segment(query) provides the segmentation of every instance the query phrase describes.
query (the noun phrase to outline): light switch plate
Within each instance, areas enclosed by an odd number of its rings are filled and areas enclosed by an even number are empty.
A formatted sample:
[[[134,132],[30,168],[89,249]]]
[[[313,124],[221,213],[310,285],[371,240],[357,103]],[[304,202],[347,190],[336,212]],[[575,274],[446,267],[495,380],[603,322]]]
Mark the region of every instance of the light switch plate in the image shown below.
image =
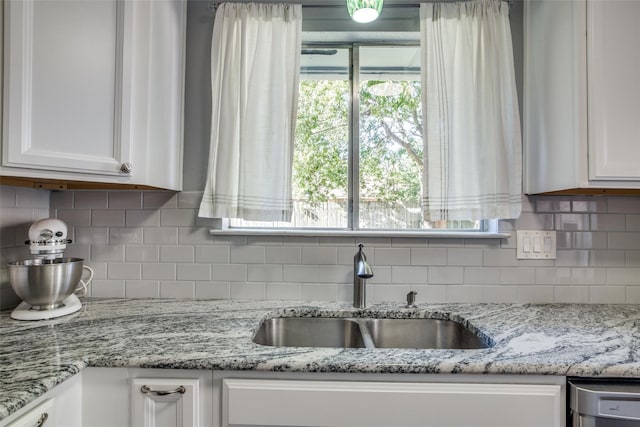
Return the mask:
[[[516,235],[517,259],[556,259],[556,231],[532,230],[517,230]]]

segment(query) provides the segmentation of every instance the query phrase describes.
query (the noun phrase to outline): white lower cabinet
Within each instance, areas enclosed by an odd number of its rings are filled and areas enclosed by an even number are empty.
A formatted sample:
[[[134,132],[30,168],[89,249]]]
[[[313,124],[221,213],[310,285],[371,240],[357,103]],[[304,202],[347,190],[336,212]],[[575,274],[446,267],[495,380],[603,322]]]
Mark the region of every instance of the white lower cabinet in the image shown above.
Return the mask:
[[[358,376],[343,373],[343,378],[352,380],[321,379],[303,375],[286,379],[260,378],[246,378],[222,373],[213,381],[222,407],[217,426],[228,427],[268,426],[329,427],[565,427],[565,394],[564,377],[543,378],[524,376],[409,375],[399,376],[380,375]]]
[[[212,401],[212,372],[196,370],[148,369],[103,368],[88,368],[83,371],[82,426],[101,427],[208,427],[213,423]]]
[[[54,416],[55,406],[54,407],[55,400],[52,398],[41,403],[7,426],[10,427],[49,427],[53,425],[50,421]]]
[[[81,419],[81,403],[82,393],[80,376],[74,376],[46,393],[8,417],[0,421],[0,427],[80,427],[84,425]]]

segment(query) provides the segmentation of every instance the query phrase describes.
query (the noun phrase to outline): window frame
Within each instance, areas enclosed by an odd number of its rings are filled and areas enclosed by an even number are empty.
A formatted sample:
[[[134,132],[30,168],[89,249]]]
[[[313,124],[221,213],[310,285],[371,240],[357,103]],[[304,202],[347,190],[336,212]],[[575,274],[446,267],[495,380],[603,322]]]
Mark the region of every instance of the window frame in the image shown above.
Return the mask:
[[[358,236],[381,237],[426,237],[449,238],[502,238],[509,237],[510,233],[499,232],[499,219],[481,220],[479,229],[388,229],[360,228],[360,140],[360,47],[397,46],[420,46],[419,40],[395,40],[385,41],[373,40],[375,41],[333,42],[303,42],[302,49],[348,49],[349,53],[348,75],[350,91],[348,145],[348,181],[347,224],[346,228],[296,227],[253,227],[231,226],[229,218],[218,219],[210,234],[253,235],[269,235],[284,236],[288,235],[305,236],[334,236],[339,237]]]

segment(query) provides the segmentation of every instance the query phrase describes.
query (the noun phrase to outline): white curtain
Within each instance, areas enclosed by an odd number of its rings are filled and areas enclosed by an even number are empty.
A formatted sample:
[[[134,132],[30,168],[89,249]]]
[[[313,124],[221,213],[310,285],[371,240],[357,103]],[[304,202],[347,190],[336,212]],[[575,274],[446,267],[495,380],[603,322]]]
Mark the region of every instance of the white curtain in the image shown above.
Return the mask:
[[[423,206],[427,221],[464,219],[518,218],[521,208],[522,144],[507,3],[499,0],[480,0],[460,3],[421,3],[421,28],[423,107],[425,130],[425,164]]]
[[[206,186],[199,212],[200,217],[229,218],[264,221],[289,221],[292,209],[291,182],[293,143],[298,93],[302,12],[301,5],[241,3],[221,3],[217,10],[214,24],[211,55],[212,72],[212,111],[210,155]]]

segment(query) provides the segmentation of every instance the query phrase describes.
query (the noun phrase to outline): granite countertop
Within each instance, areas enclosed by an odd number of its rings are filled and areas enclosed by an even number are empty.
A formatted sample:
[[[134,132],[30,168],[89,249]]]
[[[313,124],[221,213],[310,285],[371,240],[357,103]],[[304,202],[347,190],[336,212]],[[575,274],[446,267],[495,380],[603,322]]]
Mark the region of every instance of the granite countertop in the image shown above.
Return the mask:
[[[365,310],[353,309],[346,303],[312,303],[284,301],[219,301],[92,299],[85,301],[81,312],[51,321],[26,322],[10,320],[8,311],[0,313],[0,420],[88,366],[231,370],[322,372],[397,373],[524,374],[537,374],[599,377],[640,377],[640,305],[478,304],[419,304],[416,309],[405,309],[399,304],[375,304]],[[464,324],[479,334],[492,347],[478,350],[354,349],[269,347],[256,344],[250,339],[261,320],[267,317],[285,317],[297,315],[343,317],[428,317],[450,319]]]

